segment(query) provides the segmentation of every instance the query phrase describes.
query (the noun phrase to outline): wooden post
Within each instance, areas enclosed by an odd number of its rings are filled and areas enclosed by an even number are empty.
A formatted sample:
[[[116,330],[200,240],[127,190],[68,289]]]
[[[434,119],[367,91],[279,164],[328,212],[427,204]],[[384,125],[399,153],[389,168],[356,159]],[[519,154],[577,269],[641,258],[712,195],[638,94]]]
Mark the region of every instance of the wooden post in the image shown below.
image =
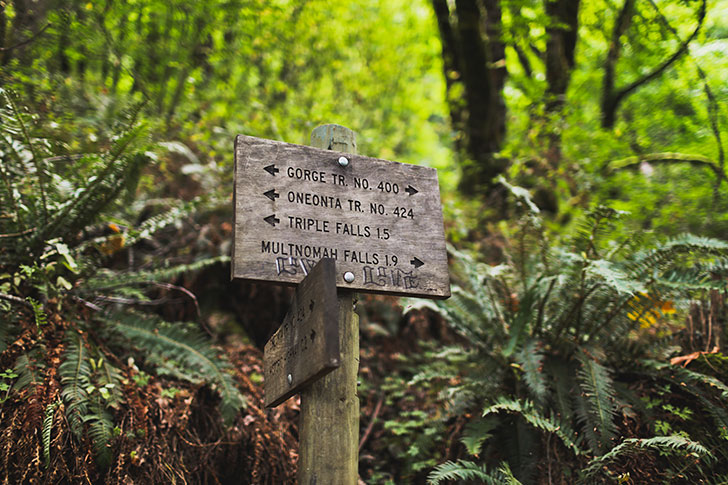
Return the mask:
[[[301,393],[301,411],[299,427],[299,444],[298,481],[300,485],[355,485],[358,481],[359,399],[357,392],[359,353],[359,320],[353,309],[354,293],[349,290],[338,290],[341,364],[339,368],[314,383]],[[339,125],[329,124],[316,127],[311,134],[311,145],[315,147],[356,154],[355,132]]]

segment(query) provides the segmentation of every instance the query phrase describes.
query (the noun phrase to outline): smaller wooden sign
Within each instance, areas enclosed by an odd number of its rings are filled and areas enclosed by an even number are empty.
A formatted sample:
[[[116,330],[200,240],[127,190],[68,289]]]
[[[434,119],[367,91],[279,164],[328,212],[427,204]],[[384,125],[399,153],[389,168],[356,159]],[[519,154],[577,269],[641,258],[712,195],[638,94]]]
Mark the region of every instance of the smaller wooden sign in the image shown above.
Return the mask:
[[[337,368],[340,364],[338,316],[339,312],[336,288],[335,260],[323,257],[313,268],[297,287],[289,310],[280,327],[264,346],[264,367],[265,407],[275,407],[307,386]]]

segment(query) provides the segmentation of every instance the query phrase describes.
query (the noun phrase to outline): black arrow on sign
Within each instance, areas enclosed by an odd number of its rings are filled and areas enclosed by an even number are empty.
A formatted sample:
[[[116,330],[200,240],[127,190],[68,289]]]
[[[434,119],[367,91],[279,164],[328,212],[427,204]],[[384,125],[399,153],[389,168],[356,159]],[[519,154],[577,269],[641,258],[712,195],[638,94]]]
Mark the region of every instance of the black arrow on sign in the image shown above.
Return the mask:
[[[415,257],[414,259],[409,262],[416,268],[418,268],[424,265],[425,263]]]
[[[274,164],[272,164],[265,167],[264,166],[264,170],[265,170],[272,175],[275,176],[275,174],[279,172],[280,170],[276,168]]]
[[[268,197],[270,200],[275,201],[275,199],[279,197],[279,194],[275,192],[275,189],[272,189],[268,191],[263,194]]]
[[[410,185],[409,184],[405,190],[405,192],[406,192],[411,196],[419,192],[418,191],[418,190],[414,188]]]
[[[276,223],[280,223],[280,219],[279,219],[275,217],[275,214],[274,214],[264,218],[264,221],[268,223],[272,226],[275,227]]]

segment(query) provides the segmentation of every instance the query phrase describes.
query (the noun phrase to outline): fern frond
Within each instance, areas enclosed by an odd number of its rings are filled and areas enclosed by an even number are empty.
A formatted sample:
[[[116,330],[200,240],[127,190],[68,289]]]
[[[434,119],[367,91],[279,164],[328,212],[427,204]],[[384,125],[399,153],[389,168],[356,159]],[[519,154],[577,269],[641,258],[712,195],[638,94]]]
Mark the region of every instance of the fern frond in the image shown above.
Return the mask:
[[[690,370],[690,369],[661,362],[647,360],[642,363],[653,369],[661,371],[665,371],[671,375],[671,378],[678,382],[702,385],[710,388],[714,388],[721,393],[721,398],[728,401],[728,385],[722,381],[712,376]]]
[[[42,304],[36,300],[30,297],[27,297],[26,300],[31,305],[34,316],[34,319],[37,327],[39,327],[47,324],[47,315],[44,310]]]
[[[535,410],[530,402],[521,403],[519,400],[500,399],[497,403],[484,409],[482,413],[483,417],[502,411],[520,415],[525,421],[534,427],[542,431],[553,434],[559,438],[567,448],[571,449],[576,455],[581,455],[583,452],[569,436],[563,431],[563,427],[559,421],[554,418],[550,418],[543,416]]]
[[[634,278],[651,277],[656,270],[665,271],[669,270],[682,255],[704,258],[709,257],[713,258],[717,257],[724,259],[728,257],[728,243],[721,240],[697,236],[690,234],[683,234],[651,250],[638,253],[629,264],[630,272]]]
[[[457,462],[447,461],[437,466],[428,476],[428,484],[433,485],[437,485],[444,481],[457,480],[478,480],[482,483],[489,485],[521,485],[521,483],[514,477],[507,464],[504,464],[495,471],[489,473],[484,465],[479,465],[473,462],[465,460],[458,460]]]
[[[483,443],[492,437],[491,431],[497,427],[498,423],[497,419],[488,419],[490,418],[480,419],[476,419],[469,422],[466,426],[460,441],[466,446],[466,448],[471,455],[476,456],[480,453]]]
[[[447,300],[447,303],[441,302],[436,303],[440,309],[439,313],[445,318],[453,329],[475,344],[483,344],[488,340],[482,331],[484,324],[484,317],[487,312],[473,294],[458,287],[454,287],[451,292],[451,298]]]
[[[507,265],[492,266],[477,262],[472,256],[463,251],[459,251],[448,244],[448,251],[453,257],[453,275],[459,286],[472,295],[481,309],[483,317],[487,320],[493,320],[503,313],[501,306],[502,299],[497,290],[503,280],[507,279],[511,276],[512,268]]]
[[[684,233],[672,239],[663,245],[660,249],[665,251],[678,250],[682,252],[687,252],[694,251],[703,254],[709,254],[719,256],[728,256],[728,242],[718,239],[699,236],[687,233]]]
[[[598,252],[599,241],[602,235],[610,229],[613,222],[628,213],[605,206],[601,205],[590,210],[583,219],[578,221],[576,232],[572,243],[576,252],[582,252],[590,256],[599,257]]]
[[[502,352],[505,357],[511,356],[524,337],[530,332],[530,324],[536,314],[533,307],[536,302],[536,292],[532,288],[521,295],[521,299],[518,303],[518,309],[516,313],[510,321],[509,330],[510,337],[505,347]]]
[[[570,366],[562,360],[554,358],[548,358],[544,365],[544,371],[552,385],[553,392],[552,396],[555,414],[561,423],[564,433],[568,436],[576,436],[572,428],[571,424],[574,420],[574,410],[572,399],[576,385],[574,377]],[[581,444],[579,438],[575,442],[577,446]]]
[[[682,290],[721,290],[725,288],[727,284],[725,280],[711,278],[711,269],[702,265],[697,265],[691,268],[670,269],[656,279],[656,283],[663,288]]]
[[[707,389],[713,388],[721,392],[721,397],[725,400],[725,384],[713,377],[679,367],[655,361],[646,360],[642,362],[648,376],[660,378],[675,385],[679,389],[695,397],[700,403],[702,408],[713,420],[718,429],[728,429],[728,413],[723,406],[715,402],[714,396],[706,392]],[[659,371],[656,375],[652,370]]]
[[[75,196],[64,203],[43,228],[35,233],[33,241],[43,241],[75,232],[85,227],[107,206],[118,197],[119,193],[128,186],[130,179],[136,177],[143,165],[147,163],[148,159],[146,155],[137,153],[107,162],[107,165],[94,175],[89,178],[87,185],[76,192]]]
[[[196,272],[213,265],[223,263],[227,263],[231,260],[229,256],[221,256],[217,257],[202,259],[188,264],[183,264],[167,268],[163,268],[152,271],[140,271],[123,274],[109,270],[101,271],[91,279],[87,280],[83,286],[84,292],[92,292],[96,290],[106,289],[110,289],[170,280],[178,276],[188,272]]]
[[[101,401],[100,397],[96,396],[89,407],[89,414],[83,417],[83,421],[88,424],[88,435],[91,440],[97,465],[103,469],[107,468],[111,462],[112,456],[110,446],[113,430],[113,424],[111,416]]]
[[[628,438],[605,454],[591,460],[583,471],[580,481],[582,483],[593,483],[591,479],[603,472],[604,468],[618,459],[633,455],[641,450],[650,450],[686,458],[688,454],[694,454],[707,461],[713,460],[713,454],[699,443],[678,435],[662,436],[650,438]]]
[[[29,152],[29,157],[20,157],[13,141],[5,144],[10,146],[12,152],[17,156],[16,160],[22,163],[28,158],[34,169],[37,180],[37,188],[40,194],[41,210],[44,221],[47,221],[48,213],[47,177],[48,176],[44,162],[35,145],[35,141],[31,135],[23,115],[17,105],[14,93],[11,91],[0,87],[0,95],[5,102],[3,103],[7,108],[0,126],[10,121],[10,125],[2,131],[10,130],[11,138],[16,140],[21,139],[25,149]]]
[[[590,261],[586,268],[586,274],[593,279],[602,282],[617,293],[622,294],[634,295],[636,293],[645,293],[647,290],[643,282],[639,280],[633,279],[616,264],[609,261],[599,259]]]
[[[540,403],[544,402],[547,396],[548,391],[546,381],[546,376],[543,371],[544,356],[541,349],[541,342],[535,339],[531,339],[525,343],[521,350],[516,355],[516,359],[523,371],[523,376],[527,386],[531,391],[536,401]]]
[[[111,417],[106,408],[107,402],[114,405],[113,390],[120,380],[117,371],[100,359],[98,363],[94,360],[80,335],[73,335],[67,339],[67,346],[63,356],[64,360],[58,370],[61,380],[61,396],[66,406],[66,414],[71,429],[75,436],[81,439],[86,424],[88,436],[91,440],[97,465],[102,468],[107,467],[111,459],[109,444],[112,434],[113,425]]]
[[[130,231],[126,238],[126,245],[130,246],[134,244],[139,240],[148,239],[158,231],[168,226],[176,223],[190,216],[199,205],[199,200],[194,200],[190,202],[178,203],[166,211],[151,217],[145,220],[136,228]]]
[[[89,400],[87,390],[91,384],[91,368],[87,349],[80,335],[74,335],[67,339],[67,346],[63,356],[63,361],[60,365],[58,371],[62,384],[61,396],[66,406],[66,413],[72,432],[80,438],[83,430],[83,417],[87,415]]]
[[[45,410],[42,428],[42,441],[44,461],[45,467],[48,467],[50,460],[50,451],[51,435],[55,412],[61,401],[57,401],[48,405]]]
[[[218,352],[209,342],[205,335],[198,331],[183,327],[179,324],[171,324],[148,317],[144,318],[130,314],[128,315],[117,315],[112,319],[108,320],[110,329],[123,335],[150,354],[155,354],[164,358],[169,363],[178,366],[182,375],[198,375],[211,384],[221,397],[220,412],[224,419],[229,422],[245,404],[245,399],[235,385],[233,378],[228,372],[231,366],[227,360],[218,357]]]
[[[587,414],[582,416],[584,428],[599,429],[598,437],[600,449],[607,448],[616,435],[616,427],[614,420],[616,416],[615,393],[609,370],[584,353],[580,353],[579,360],[581,366],[577,374],[578,381],[587,404]]]
[[[19,392],[27,387],[36,388],[43,383],[43,378],[40,373],[45,368],[45,364],[39,353],[38,349],[34,349],[27,351],[19,356],[15,363],[14,370],[18,376],[14,383],[14,389]]]

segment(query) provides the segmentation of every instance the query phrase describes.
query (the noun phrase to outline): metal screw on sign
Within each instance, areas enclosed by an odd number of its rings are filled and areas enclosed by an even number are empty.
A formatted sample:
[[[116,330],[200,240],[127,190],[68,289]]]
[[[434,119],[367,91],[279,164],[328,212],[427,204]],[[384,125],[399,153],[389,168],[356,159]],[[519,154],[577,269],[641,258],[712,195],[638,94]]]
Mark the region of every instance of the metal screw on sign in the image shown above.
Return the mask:
[[[349,162],[349,161],[346,157],[342,156],[338,158],[338,164],[342,167],[344,167],[348,166]]]
[[[346,272],[344,275],[344,279],[347,283],[351,283],[354,281],[355,277],[353,273],[351,272]]]

